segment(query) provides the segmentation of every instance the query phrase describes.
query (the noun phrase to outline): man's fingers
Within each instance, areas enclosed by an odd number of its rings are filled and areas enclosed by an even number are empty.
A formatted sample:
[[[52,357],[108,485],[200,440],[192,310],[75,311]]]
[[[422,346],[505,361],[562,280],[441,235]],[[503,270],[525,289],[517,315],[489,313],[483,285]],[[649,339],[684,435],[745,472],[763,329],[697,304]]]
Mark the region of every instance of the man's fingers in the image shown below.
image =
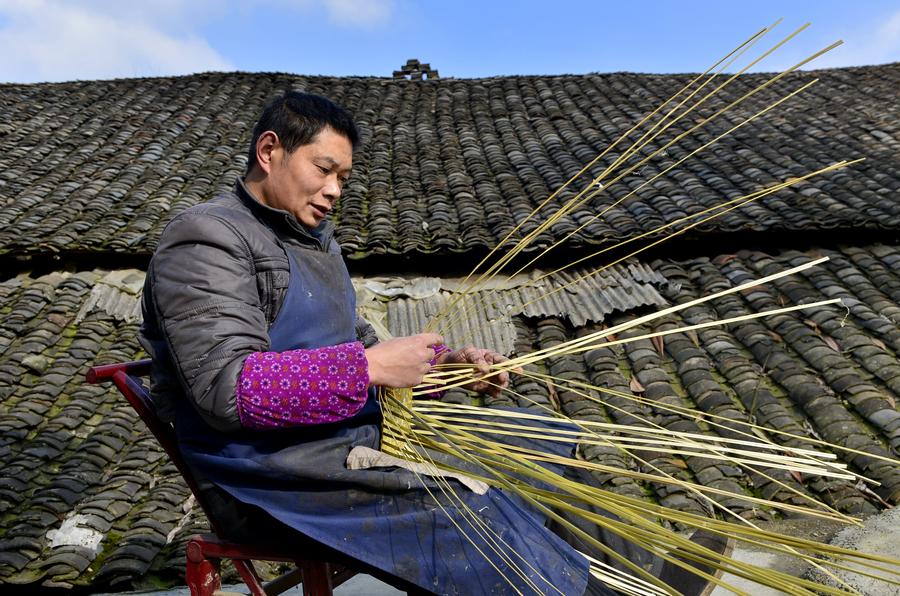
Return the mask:
[[[437,353],[435,349],[437,347],[444,342],[441,335],[434,333],[424,333],[414,337],[425,346],[427,356],[426,361],[429,363],[435,360]]]
[[[496,352],[491,351],[486,354],[486,358],[490,359],[491,363],[498,364],[509,360],[508,358]]]
[[[462,353],[464,360],[470,363],[476,363],[480,358],[483,359],[482,350],[470,346],[463,349]]]
[[[471,390],[496,396],[500,394],[510,384],[510,375],[506,370],[496,371],[492,370],[494,366],[508,361],[509,359],[500,353],[487,349],[470,346],[450,352],[445,358],[444,362],[458,364],[468,364],[472,366],[471,374],[473,381],[463,387]],[[520,368],[514,368],[514,372],[521,372]]]
[[[444,343],[444,339],[440,334],[434,333],[422,333],[417,336],[423,343],[429,347],[438,345]]]
[[[509,358],[506,357],[501,354],[495,352],[491,352],[491,356],[494,364],[500,364],[504,362],[508,362]],[[520,367],[515,367],[508,370],[519,374],[523,374],[524,370]],[[507,375],[508,380],[508,373],[503,373]]]
[[[490,354],[489,350],[473,348],[467,353],[467,361],[474,365],[480,375],[487,375],[491,373],[490,364],[487,358]]]
[[[510,360],[503,355],[496,352],[489,352],[486,356],[487,360],[488,358],[492,364],[501,364]],[[509,376],[508,373],[504,371],[501,378],[505,378],[508,383]],[[517,367],[518,368],[512,369],[516,372],[521,372],[521,369]]]

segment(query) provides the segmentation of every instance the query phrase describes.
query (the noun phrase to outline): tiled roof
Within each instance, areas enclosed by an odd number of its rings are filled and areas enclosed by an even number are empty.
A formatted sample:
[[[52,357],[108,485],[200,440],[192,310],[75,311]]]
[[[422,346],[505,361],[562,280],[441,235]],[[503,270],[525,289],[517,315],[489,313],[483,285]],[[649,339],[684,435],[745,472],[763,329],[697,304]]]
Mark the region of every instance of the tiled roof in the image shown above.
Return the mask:
[[[378,253],[449,253],[493,246],[538,204],[619,135],[692,77],[627,74],[415,80],[307,77],[278,74],[225,73],[166,78],[0,86],[0,205],[0,256],[92,253],[151,254],[164,224],[177,212],[230,187],[244,168],[249,130],[265,100],[281,89],[297,88],[328,95],[354,111],[365,137],[355,171],[337,211],[338,237],[352,259]],[[900,63],[881,66],[804,73],[787,77],[695,139],[684,139],[667,151],[666,165],[779,96],[816,76],[822,80],[809,91],[637,192],[637,196],[585,226],[572,242],[597,244],[632,236],[717,203],[843,159],[866,157],[868,161],[734,211],[694,233],[745,231],[883,230],[900,227],[900,101]],[[628,178],[554,226],[540,241],[545,245],[587,222],[594,213],[627,193],[657,169],[651,166]],[[739,76],[724,98],[713,101],[704,116],[766,79],[766,75]],[[694,113],[671,129],[679,132],[699,119]],[[567,190],[554,203],[572,196]]]
[[[886,455],[900,453],[900,362],[900,246],[874,245],[776,254],[749,252],[677,262],[636,263],[582,283],[639,288],[673,304],[809,260],[813,256],[824,254],[832,260],[801,275],[692,308],[647,328],[679,325],[831,297],[842,297],[847,307],[828,307],[666,337],[662,343],[645,340],[545,362],[551,374],[642,396],[644,404],[610,396],[602,407],[562,388],[519,378],[514,388],[532,400],[558,407],[573,417],[634,423],[636,413],[667,428],[729,434],[709,424],[713,416],[756,423],[795,434],[785,445],[811,447],[818,438],[843,446]],[[0,524],[0,583],[42,583],[62,586],[173,579],[182,571],[185,538],[206,525],[183,482],[121,396],[111,387],[86,385],[82,380],[89,365],[139,358],[135,304],[143,273],[137,270],[92,271],[34,276],[25,273],[0,282]],[[774,480],[843,511],[866,513],[900,500],[900,467],[864,455],[838,456],[882,484],[869,490],[843,480],[796,477],[780,470],[764,470]],[[514,348],[520,352],[547,346],[651,309],[639,295],[591,318],[564,302],[512,318]],[[801,500],[771,479],[716,461],[651,453],[649,463],[681,477],[726,490],[791,501]],[[703,511],[706,506],[679,488],[639,484],[625,477],[597,476],[603,486],[684,510]],[[413,310],[404,297],[389,301],[387,326],[405,325],[401,319]],[[597,446],[585,449],[588,458],[634,467],[637,462]],[[768,518],[772,513],[723,496],[721,500],[750,518]],[[664,411],[662,404],[691,404],[706,416],[686,418]],[[516,289],[496,294],[498,300],[520,295]],[[468,399],[455,389],[445,399]]]
[[[282,74],[205,74],[186,77],[0,86],[0,267],[8,266],[0,277],[0,583],[54,586],[135,584],[179,579],[186,537],[207,525],[175,470],[117,391],[83,383],[88,366],[137,358],[138,294],[145,274],[140,269],[90,270],[100,258],[121,257],[118,263],[146,263],[168,218],[230,186],[244,168],[249,129],[266,99],[281,89],[298,88],[330,96],[355,112],[365,139],[336,215],[339,239],[352,259],[381,255],[474,254],[498,243],[527,213],[621,133],[692,77],[688,75],[599,75],[418,80],[419,64],[411,79],[301,77]],[[728,421],[748,421],[797,435],[785,445],[811,447],[819,439],[863,452],[900,456],[900,247],[895,242],[900,223],[900,68],[899,64],[792,75],[705,135],[668,149],[667,164],[813,76],[822,79],[810,91],[643,189],[632,199],[588,224],[588,218],[653,175],[652,168],[626,179],[540,236],[543,246],[586,224],[565,249],[629,238],[690,213],[838,160],[867,157],[865,162],[734,211],[679,238],[682,260],[629,261],[541,300],[527,283],[542,274],[530,268],[501,287],[467,317],[468,330],[448,332],[448,337],[520,352],[552,345],[672,303],[679,303],[827,254],[831,261],[797,276],[688,309],[642,329],[666,328],[836,297],[845,304],[600,349],[543,363],[546,372],[643,397],[640,403],[609,395],[602,407],[560,387],[518,378],[514,389],[573,416],[634,423],[637,414],[665,427],[729,435]],[[588,447],[587,457],[621,466],[653,466],[719,489],[799,502],[784,485],[847,512],[867,513],[900,501],[900,466],[859,453],[838,456],[881,486],[799,476],[775,470],[753,475],[721,462],[653,453],[646,465],[599,447]],[[415,282],[356,278],[364,312],[397,334],[415,331],[460,287],[460,279],[427,278]],[[707,506],[683,490],[597,475],[603,486],[688,511],[703,511]],[[765,79],[767,75],[740,76],[726,97],[731,100]],[[743,516],[766,519],[772,513],[723,496]],[[541,282],[543,291],[560,287],[586,270],[553,275]],[[663,409],[666,404],[691,405],[704,415],[686,418]],[[725,247],[683,239],[725,241],[757,250],[722,254]],[[451,390],[446,400],[468,400],[462,391]],[[865,238],[879,234],[891,242],[876,245]],[[28,273],[32,256],[42,273]],[[711,424],[722,416],[726,429]]]
[[[26,584],[41,580],[47,586],[93,583],[111,584],[122,578],[132,580],[150,571],[174,578],[183,565],[183,546],[189,535],[207,526],[183,482],[150,433],[137,420],[128,403],[105,387],[84,384],[84,375],[91,362],[119,362],[138,356],[137,324],[130,310],[116,305],[138,302],[133,283],[143,281],[141,271],[108,274],[104,272],[56,273],[34,278],[24,274],[0,284],[2,298],[0,332],[0,457],[3,461],[0,483],[0,583]]]

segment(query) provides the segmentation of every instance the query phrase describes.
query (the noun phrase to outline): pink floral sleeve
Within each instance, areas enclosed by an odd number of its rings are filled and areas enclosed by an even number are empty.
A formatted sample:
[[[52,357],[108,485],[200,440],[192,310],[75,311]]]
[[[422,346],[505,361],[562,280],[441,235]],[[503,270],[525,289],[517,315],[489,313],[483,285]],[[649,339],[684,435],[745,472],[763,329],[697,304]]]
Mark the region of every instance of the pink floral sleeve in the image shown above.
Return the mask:
[[[333,422],[347,418],[358,412],[366,402],[369,378],[365,349],[360,341],[321,348],[280,352],[255,352],[246,359],[238,380],[237,395],[237,407],[242,425],[249,428],[262,429]]]

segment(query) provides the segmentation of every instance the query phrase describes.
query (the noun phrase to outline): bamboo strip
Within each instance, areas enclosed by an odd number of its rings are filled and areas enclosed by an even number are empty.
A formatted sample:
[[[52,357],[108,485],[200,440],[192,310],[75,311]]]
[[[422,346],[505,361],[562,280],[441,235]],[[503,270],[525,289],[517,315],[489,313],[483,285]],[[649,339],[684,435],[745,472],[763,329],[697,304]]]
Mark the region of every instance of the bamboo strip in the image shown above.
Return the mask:
[[[562,207],[546,221],[541,224],[538,228],[527,235],[505,254],[486,272],[472,285],[473,291],[480,287],[500,271],[500,269],[525,248],[543,231],[552,225],[567,212],[580,205],[583,201],[578,202],[582,195],[599,182],[604,179],[606,175],[612,172],[622,160],[621,155],[612,165],[608,167],[579,193],[568,203]],[[612,144],[608,147],[580,172],[555,192],[537,208],[522,222],[502,241],[489,254],[485,259],[491,256],[498,247],[503,245],[510,236],[515,231],[531,218],[562,190],[581,175],[594,164],[613,147],[643,124],[676,97],[689,88],[695,82],[704,76],[724,60],[724,59],[694,79],[674,96],[662,104],[654,111]],[[731,53],[738,52],[736,57],[743,53],[747,48],[752,46],[755,42],[774,28],[780,22],[780,18],[775,24],[762,30],[741,46]],[[697,105],[701,104],[733,81],[735,77],[733,75],[725,84],[720,86],[717,90],[700,101]],[[632,153],[637,151],[646,144],[643,137],[635,144],[640,146],[635,147],[634,145],[623,153],[623,155],[629,154],[629,149],[633,149]],[[442,319],[447,313],[451,309],[457,304],[455,302],[447,306],[449,307],[437,315],[436,320]],[[672,114],[676,109],[682,105],[685,100],[682,100],[682,102],[663,117],[661,121],[653,127],[657,126]],[[671,123],[666,126],[667,129],[673,123],[678,121],[693,109],[693,108],[687,112],[682,114]],[[607,185],[608,186],[635,169],[640,166],[635,166],[612,182]],[[722,67],[722,70],[732,63],[734,58]],[[689,99],[698,91],[696,90],[685,99]],[[476,266],[476,270],[486,261],[484,260]],[[700,90],[709,82],[709,80],[699,87]],[[469,277],[467,277],[464,284],[468,281]],[[792,35],[796,35],[800,30],[799,30]],[[645,133],[645,137],[649,133]]]
[[[806,558],[810,561],[808,562],[814,563],[814,560],[808,557],[804,557]],[[817,545],[818,547],[818,543],[812,543],[810,544]],[[780,537],[780,535],[779,535],[775,535],[773,536]],[[621,512],[617,512],[621,515],[623,513]],[[728,524],[729,526],[733,526],[733,524]],[[888,570],[886,571],[890,572],[892,571]],[[850,551],[851,553],[853,552],[851,551]]]
[[[839,518],[842,522],[859,525],[858,520],[842,513],[824,503],[814,499],[809,495],[803,493],[761,470],[750,468],[750,470],[765,478],[791,493],[799,497],[803,500],[807,500],[817,507],[821,507],[831,513],[834,517]],[[569,389],[593,401],[600,403],[606,407],[615,407],[610,404],[601,401],[588,394],[579,391],[570,387]],[[631,454],[631,456],[665,476],[670,478],[670,476],[641,458]],[[813,457],[808,459],[816,465],[828,467],[834,465],[830,462],[824,462]],[[647,419],[647,423],[659,431],[671,433],[672,432]],[[848,471],[845,465],[841,464],[837,467],[842,471],[853,474]],[[770,441],[768,441],[764,444],[771,444],[774,448],[779,447]],[[695,490],[689,489],[696,494],[702,494]],[[737,518],[747,523],[743,518]],[[701,441],[705,444],[709,441]]]
[[[506,564],[538,594],[543,593],[539,588],[515,562],[507,552],[511,552],[524,562],[545,584],[550,585],[546,578],[526,560],[512,549],[496,532],[484,523],[479,515],[472,511],[442,477],[437,479],[443,493],[456,503],[456,510],[463,512],[464,519],[469,525],[474,530],[484,538],[493,552],[503,559]],[[434,495],[418,473],[414,473],[422,486],[448,519],[479,553],[485,556],[481,549],[458,524],[454,518]],[[489,557],[485,557],[492,566],[507,582],[512,587],[511,583],[504,573],[497,567]],[[383,403],[395,404],[403,402],[392,401],[389,396]],[[404,450],[405,455],[411,454],[418,455],[421,460],[421,454]],[[498,543],[505,545],[506,551],[499,548]],[[437,466],[437,462],[430,460],[431,465]],[[517,593],[521,594],[520,590],[513,588]],[[561,596],[565,596],[557,589]]]
[[[822,570],[825,571],[827,573],[828,573],[827,570]],[[814,563],[813,563],[814,565],[816,564]]]
[[[764,434],[773,434],[814,444],[845,452],[869,457],[890,463],[897,464],[897,459],[834,444],[812,437],[792,434],[792,433],[747,422],[735,420],[706,412],[699,412],[692,408],[657,402],[637,395],[594,386],[589,384],[570,379],[563,379],[540,373],[523,371],[521,374],[543,380],[551,380],[555,383],[581,387],[601,393],[604,393],[631,400],[637,403],[684,416],[692,419],[703,418],[707,424],[728,429],[736,433],[756,439],[762,439],[774,445],[769,439],[764,438]],[[881,486],[876,480],[855,473],[856,478],[874,486]],[[731,425],[745,426],[759,434],[734,429]],[[586,397],[611,408],[608,403],[598,400],[588,394],[580,393]],[[782,449],[800,453],[799,448],[781,446]],[[715,421],[717,420],[727,421],[728,425]],[[826,452],[813,452],[821,455]]]
[[[690,491],[705,499],[714,507],[722,509],[726,512],[731,513],[730,510],[723,507],[716,502],[711,500],[700,491],[696,489],[696,485],[675,479],[642,459],[644,464],[650,467],[667,478],[674,480],[676,484],[679,484]],[[856,521],[843,515],[835,510],[820,503],[813,501],[818,506],[823,506],[843,521],[847,520],[852,522]],[[786,489],[805,498],[806,496],[792,488],[787,486],[764,473],[760,472],[764,477],[777,482]],[[827,575],[838,581],[827,569],[825,569],[815,562],[811,562],[812,565],[818,568]],[[755,527],[750,521],[735,515],[738,520],[745,524]]]
[[[439,449],[456,455],[465,461],[480,464],[483,470],[494,479],[494,483],[520,495],[525,500],[552,517],[552,512],[546,504],[564,507],[576,507],[558,493],[545,494],[534,487],[521,483],[513,478],[494,471],[495,469],[506,469],[542,482],[550,481],[550,484],[567,493],[568,497],[587,503],[603,503],[607,511],[616,513],[633,526],[594,519],[595,523],[601,523],[624,536],[628,536],[633,542],[650,548],[657,552],[663,548],[675,545],[679,548],[686,548],[685,558],[718,569],[726,569],[739,576],[762,581],[764,584],[784,589],[790,593],[812,593],[810,589],[816,589],[826,593],[841,593],[835,589],[822,587],[804,580],[755,568],[739,562],[717,559],[715,553],[706,552],[688,544],[684,540],[665,532],[660,532],[659,526],[646,515],[654,509],[643,504],[625,500],[624,505],[620,495],[613,499],[607,496],[600,497],[597,491],[583,485],[577,485],[549,473],[531,460],[552,458],[567,459],[538,452],[531,454],[517,453],[518,449],[478,436],[488,424],[473,424],[469,422],[458,424],[459,420],[452,416],[415,413],[412,402],[405,400],[396,403],[390,414],[385,415],[386,427],[390,428],[396,425],[400,432],[388,431],[388,444],[406,453],[411,453],[408,442],[414,441],[424,450],[426,445],[434,449]],[[626,340],[604,340],[602,339],[619,332],[611,329],[600,332],[592,339],[581,338],[572,342],[567,342],[566,352],[546,351],[493,367],[492,374],[502,370],[536,362],[541,359],[562,353],[574,353],[599,347],[639,339],[681,332],[697,328],[748,319],[767,314],[777,314],[827,304],[830,300],[808,305],[800,305],[783,310],[779,309],[766,313],[733,318],[729,320],[684,327],[659,333],[654,333]],[[692,454],[703,453],[702,457],[709,457],[708,452],[716,453],[718,457],[731,461],[734,454],[742,454],[739,459],[745,459],[744,465],[755,465],[761,456],[756,451],[749,453],[739,448],[717,443],[700,451],[688,451],[697,447],[693,438],[679,439],[666,438],[663,442],[666,448]],[[616,169],[627,161],[649,142],[657,137],[701,103],[694,105],[664,126],[662,124],[710,82],[707,81],[666,114],[613,162]],[[777,450],[764,464],[771,467],[777,464],[798,466],[805,470],[820,470],[827,474],[838,467],[836,463],[819,461],[812,455],[782,448],[769,441],[764,448]],[[653,435],[634,436],[638,432],[624,439],[601,435],[594,442],[598,444],[610,444],[621,449],[638,451],[652,439],[646,438]],[[469,372],[461,376],[462,369],[446,371],[437,371],[432,379],[447,387],[456,386],[452,383],[463,384],[472,380],[473,375]],[[510,263],[513,255],[518,254],[537,233],[531,233],[499,262]],[[756,89],[750,94],[755,93],[787,73],[837,45],[833,44],[783,73]],[[669,519],[693,519],[671,511],[666,511],[656,508],[656,515]],[[750,64],[751,66],[770,54],[806,27],[805,25]],[[631,579],[623,580],[623,589],[640,591],[647,587]],[[719,528],[720,531],[733,531],[734,524],[707,521],[702,524]],[[799,543],[788,538],[780,542],[777,548],[783,550],[792,548]],[[750,539],[767,535],[754,527],[757,532],[749,535],[747,528],[740,527],[744,536]],[[853,557],[869,561],[873,560],[869,555],[859,556],[840,553],[844,558]],[[597,161],[599,157],[565,184],[569,185]],[[492,266],[489,277],[481,276],[477,280],[490,279],[500,271]],[[556,221],[563,216],[559,212],[550,216],[547,221]],[[532,213],[533,215],[560,191],[556,192]],[[768,30],[763,30],[740,47],[756,39]],[[820,544],[810,551],[817,554],[823,551]],[[516,430],[505,430],[498,433],[495,428],[495,434],[512,434]],[[592,566],[592,573],[606,573],[596,566]],[[848,162],[833,165],[829,168],[845,167]],[[625,330],[642,323],[629,322]],[[799,455],[781,455],[779,451],[788,451]],[[690,84],[673,97],[671,101],[689,88]],[[664,552],[660,555],[667,560],[674,560]],[[562,435],[556,434],[555,440],[565,440]],[[631,135],[629,130],[617,143]],[[476,270],[486,262],[487,258],[477,265]],[[714,578],[707,576],[715,583],[722,584]],[[592,440],[579,435],[582,441]],[[511,237],[515,229],[499,246]],[[613,574],[610,581],[618,581]],[[662,109],[661,105],[653,114],[657,113]],[[681,137],[676,137],[672,142],[677,142]],[[650,121],[647,117],[640,124]],[[725,294],[716,294],[711,299]],[[627,566],[628,561],[619,561]],[[577,534],[578,527],[572,526]],[[476,273],[473,271],[467,281]],[[827,445],[824,441],[815,443]],[[716,216],[726,212],[721,210]],[[601,388],[591,388],[599,392]],[[532,432],[533,436],[543,436]],[[609,167],[607,173],[615,168]],[[588,196],[594,196],[598,190]],[[695,223],[684,229],[690,229]],[[457,300],[462,300],[465,296],[461,296]],[[566,205],[576,204],[571,201]],[[603,545],[596,545],[602,550]],[[541,226],[548,225],[545,221]],[[700,414],[705,418],[709,415]],[[785,101],[784,97],[778,103]],[[686,308],[687,304],[679,307]],[[699,415],[694,411],[693,416]],[[586,516],[593,517],[593,513]],[[417,395],[416,391],[410,394]],[[674,563],[679,564],[676,558]],[[578,195],[583,196],[584,191]],[[594,435],[597,433],[584,433]]]
[[[611,330],[603,330],[578,339],[569,341],[554,347],[511,359],[502,363],[489,365],[490,370],[487,374],[463,375],[453,381],[441,380],[441,389],[448,389],[465,385],[474,381],[485,380],[499,372],[506,372],[538,362],[548,357],[578,353],[604,347],[694,330],[723,325],[779,314],[839,303],[841,299],[830,299],[807,304],[793,306],[691,325],[645,334],[640,336],[596,343],[588,342],[614,334]],[[428,389],[413,389],[413,397],[434,392],[434,387]],[[656,316],[661,317],[669,310],[686,308],[686,304],[656,312]],[[704,302],[717,296],[713,295],[705,298]],[[427,378],[427,383],[433,385],[431,378]]]
[[[632,242],[657,233],[669,227],[683,223],[701,215],[708,215],[702,219],[692,222],[666,236],[578,277],[559,287],[537,298],[517,306],[516,309],[523,309],[533,303],[565,289],[587,277],[592,276],[664,242],[674,236],[680,235],[693,228],[713,220],[725,214],[780,190],[807,180],[815,176],[847,167],[865,160],[863,158],[851,161],[841,161],[796,178],[789,179],[775,185],[703,210],[695,214],[689,215],[650,231],[625,240],[615,245],[601,249],[553,271],[546,272],[530,283],[536,284],[545,278]]]
[[[620,199],[602,211],[590,217],[577,228],[552,244],[545,250],[507,277],[505,282],[509,283],[514,277],[532,266],[541,258],[568,240],[587,226],[601,217],[610,209],[636,195],[638,191],[647,186],[698,153],[714,144],[739,129],[817,83],[819,79],[815,79],[806,84],[740,122],[714,138],[688,153],[664,169],[643,182]],[[659,228],[647,234],[659,233]],[[623,244],[618,243],[613,247],[617,248]],[[574,265],[570,263],[567,267]]]
[[[768,86],[823,54],[839,46],[842,42],[838,41],[808,57],[770,79],[742,96],[678,136],[643,160],[615,178],[608,185],[613,184],[628,174],[641,167],[656,155],[682,139],[697,129],[705,125]],[[666,126],[664,130],[692,111],[696,107],[720,91],[738,76],[772,53],[806,28],[808,23],[799,28],[761,56],[730,77],[727,81],[711,92],[699,102]],[[527,237],[510,250],[504,258],[510,260],[527,246],[531,240],[554,224],[566,211],[560,209],[539,226]],[[577,203],[570,202],[568,209],[573,209],[594,196],[603,189],[599,189]],[[588,187],[598,182],[601,177],[597,177]],[[620,204],[623,198],[612,205]],[[494,276],[495,272],[488,279]]]
[[[596,434],[579,431],[568,431],[560,429],[542,429],[544,434],[534,433],[534,427],[489,421],[472,421],[454,416],[432,415],[431,419],[446,425],[460,423],[459,427],[474,431],[480,426],[491,427],[489,432],[515,436],[524,436],[562,442],[577,442],[581,444],[609,445],[626,449],[656,451],[732,461],[729,457],[723,457],[718,454],[737,454],[733,461],[745,463],[751,462],[756,465],[764,465],[774,462],[779,462],[775,467],[788,470],[803,471],[813,474],[855,480],[855,475],[836,473],[804,458],[799,458],[767,452],[776,446],[758,442],[757,446],[768,451],[764,453],[722,446],[713,447],[711,452],[703,451],[703,445],[696,441],[677,441],[657,436],[652,438],[630,437],[620,437],[613,435],[602,435],[596,439],[592,439]],[[698,449],[692,453],[686,449]]]
[[[619,507],[612,503],[607,503],[601,505],[610,510],[618,515],[623,515],[628,516],[628,511],[619,510]],[[571,482],[556,476],[551,483],[552,484],[558,487],[564,487],[571,483]],[[531,467],[526,466],[523,468],[516,468],[517,473],[528,473],[533,471]],[[505,468],[508,464],[503,461],[493,460],[494,465],[498,465]],[[709,564],[714,567],[721,567],[714,561],[701,561],[705,564]],[[793,578],[789,576],[786,576],[786,580],[790,582],[798,581],[797,578]],[[696,557],[693,558],[689,553],[685,553],[684,557],[688,559],[696,560]],[[639,543],[639,539],[632,535],[629,537],[633,542]],[[676,536],[667,536],[667,539],[671,542],[676,540]],[[487,465],[484,469],[489,472],[493,472],[492,468]],[[583,490],[588,488],[580,484],[578,490]],[[770,570],[753,569],[758,574],[761,570],[767,572]],[[730,571],[739,575],[741,573],[737,570],[730,570]],[[659,532],[660,528],[654,526],[654,532]],[[523,488],[528,491],[530,489],[526,484]],[[752,578],[758,580],[761,578],[757,575]],[[676,560],[675,559],[674,564],[683,564]],[[696,548],[696,544],[692,546],[688,548]],[[518,461],[517,463],[521,464],[526,462]],[[542,481],[547,482],[546,476]],[[665,553],[660,555],[666,558]],[[841,593],[836,591],[828,593]],[[622,495],[617,495],[618,499]],[[631,521],[635,521],[634,517]],[[617,529],[622,530],[622,527]],[[540,475],[536,476],[540,478]],[[516,487],[510,487],[514,489]],[[640,517],[635,519],[641,519]],[[763,575],[769,575],[768,573]],[[807,591],[802,593],[808,593]],[[712,579],[711,575],[709,578]],[[772,585],[771,583],[767,585]]]
[[[523,221],[518,223],[474,268],[464,281],[462,285],[466,285],[471,277],[502,247],[508,242],[523,225],[538,213],[563,190],[586,172],[611,150],[651,119],[667,105],[704,77],[711,71],[749,44],[753,44],[760,38],[773,29],[781,20],[780,18],[776,23],[757,32],[691,81],[619,137],[602,151],[590,162],[535,208]],[[435,320],[441,320],[456,304],[451,302],[443,311],[439,312]],[[481,281],[480,276],[471,286],[476,288]]]
[[[578,467],[604,473],[616,473],[637,479],[675,484],[685,488],[689,486],[696,491],[712,494],[724,497],[730,497],[766,507],[833,520],[843,521],[841,516],[837,516],[788,503],[778,503],[750,495],[738,494],[729,491],[708,486],[691,483],[670,476],[666,479],[662,479],[658,476],[648,474],[605,465],[580,459],[563,457],[489,440],[474,435],[478,440],[488,442],[498,449],[502,449],[504,454],[514,453],[532,461],[541,461],[565,466]],[[445,429],[442,434],[449,437],[460,437],[467,429],[454,425],[451,429]],[[435,429],[440,426],[432,424]],[[423,433],[418,432],[420,439]]]
[[[672,431],[662,428],[652,428],[635,426],[616,423],[604,423],[591,420],[578,420],[577,425],[582,426],[602,428],[606,430],[626,432],[632,430],[643,433],[662,435],[669,435],[719,443],[734,444],[753,446],[760,445],[759,441],[749,441],[719,436],[708,436],[703,434]],[[462,404],[454,404],[437,401],[418,401],[413,403],[413,408],[417,411],[430,412],[428,411],[462,410],[471,415],[493,416],[498,411],[504,416],[553,422],[558,422],[561,418],[546,415],[515,411],[495,410],[486,410],[482,407]],[[833,453],[799,448],[789,448],[773,443],[761,443],[769,448],[829,459],[837,459]],[[541,375],[535,378],[562,380],[548,375]],[[599,391],[606,391],[602,388],[588,385],[589,388]],[[620,392],[611,392],[618,395]]]

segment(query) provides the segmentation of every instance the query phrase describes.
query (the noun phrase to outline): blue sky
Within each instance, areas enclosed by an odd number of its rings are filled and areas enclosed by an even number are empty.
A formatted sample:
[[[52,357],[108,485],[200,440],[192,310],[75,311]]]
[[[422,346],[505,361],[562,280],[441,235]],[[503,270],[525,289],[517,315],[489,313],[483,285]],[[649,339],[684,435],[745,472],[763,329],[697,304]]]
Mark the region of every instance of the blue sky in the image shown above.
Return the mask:
[[[187,74],[205,71],[274,71],[307,74],[388,76],[410,57],[428,62],[444,76],[479,77],[514,74],[550,74],[625,71],[666,73],[700,71],[758,29],[783,16],[779,36],[809,21],[813,26],[757,70],[780,70],[840,38],[846,44],[815,62],[813,68],[900,62],[900,2],[879,0],[850,2],[793,0],[745,2],[714,1],[546,1],[280,0],[160,0],[141,2],[114,0],[0,0],[0,82],[28,82]]]

